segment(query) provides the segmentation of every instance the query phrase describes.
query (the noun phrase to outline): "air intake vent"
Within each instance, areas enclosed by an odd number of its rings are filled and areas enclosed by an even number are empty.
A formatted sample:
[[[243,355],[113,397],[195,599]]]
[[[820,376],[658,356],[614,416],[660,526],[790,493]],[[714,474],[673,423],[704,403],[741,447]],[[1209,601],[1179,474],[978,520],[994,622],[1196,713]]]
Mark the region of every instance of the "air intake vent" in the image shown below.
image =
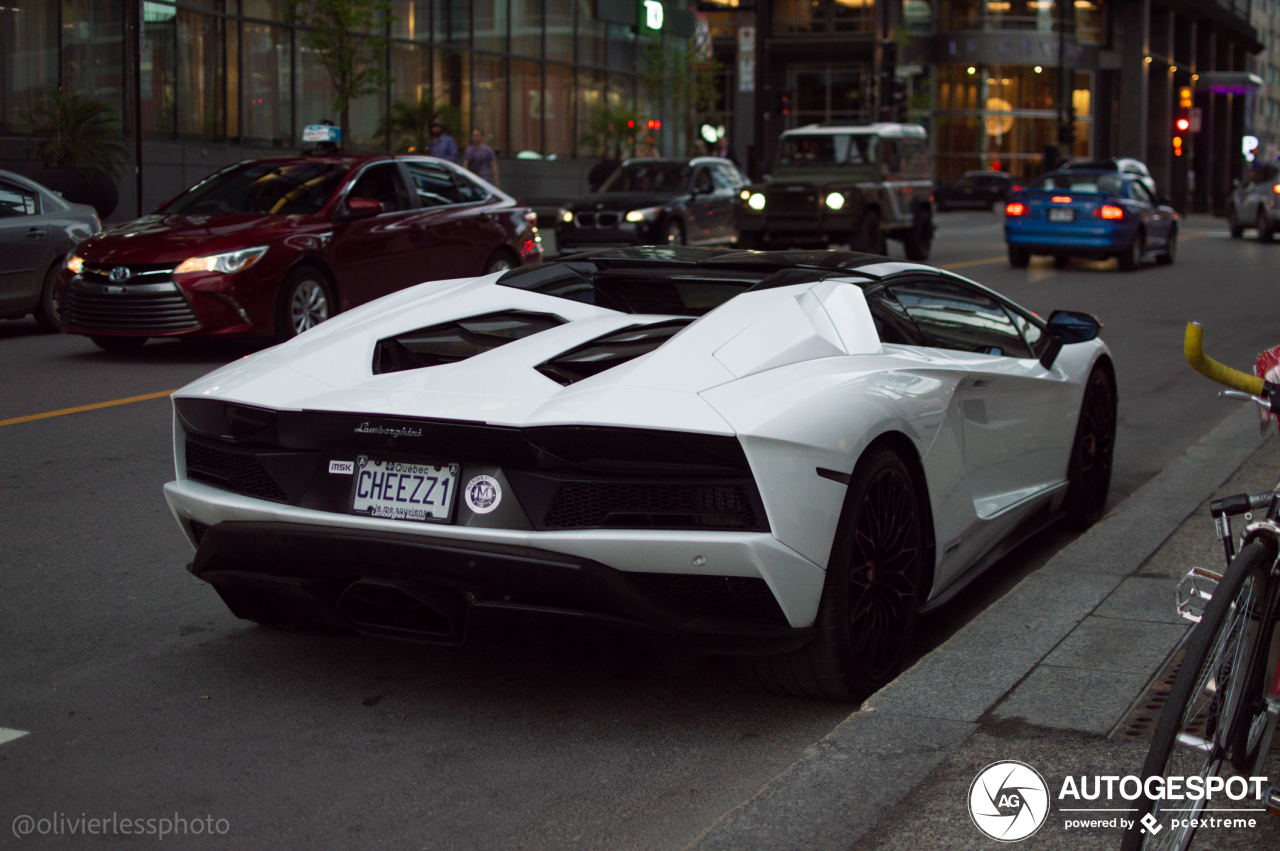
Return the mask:
[[[662,599],[680,605],[698,615],[717,617],[769,625],[786,626],[788,622],[776,598],[763,579],[750,577],[732,577],[678,574],[629,573],[625,575]]]
[[[566,386],[600,373],[655,350],[690,323],[694,319],[678,319],[641,326],[633,326],[598,338],[564,353],[536,367],[539,372],[557,382]]]
[[[407,332],[378,341],[373,355],[372,372],[378,374],[415,369],[460,361],[563,324],[564,320],[555,315],[514,311],[505,311],[452,321]]]
[[[755,513],[744,487],[735,484],[671,483],[653,482],[565,482],[558,487],[544,521],[546,529],[593,528],[643,528],[753,531],[758,529]]]
[[[247,495],[280,502],[287,502],[287,494],[258,458],[253,455],[217,449],[188,441],[186,445],[187,475],[191,479]]]

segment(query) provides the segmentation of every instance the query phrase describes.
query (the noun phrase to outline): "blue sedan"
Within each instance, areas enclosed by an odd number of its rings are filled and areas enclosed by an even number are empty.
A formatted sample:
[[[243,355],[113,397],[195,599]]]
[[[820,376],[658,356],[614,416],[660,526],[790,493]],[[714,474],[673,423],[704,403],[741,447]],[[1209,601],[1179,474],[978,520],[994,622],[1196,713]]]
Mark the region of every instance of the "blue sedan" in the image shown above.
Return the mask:
[[[1122,269],[1134,270],[1149,256],[1164,264],[1172,263],[1176,257],[1178,214],[1162,199],[1155,198],[1135,175],[1117,172],[1073,170],[1044,174],[1026,189],[1011,196],[1006,207],[1005,235],[1010,263],[1015,268],[1027,267],[1031,254],[1053,255],[1056,266],[1065,266],[1071,256],[1101,259],[1116,256]]]

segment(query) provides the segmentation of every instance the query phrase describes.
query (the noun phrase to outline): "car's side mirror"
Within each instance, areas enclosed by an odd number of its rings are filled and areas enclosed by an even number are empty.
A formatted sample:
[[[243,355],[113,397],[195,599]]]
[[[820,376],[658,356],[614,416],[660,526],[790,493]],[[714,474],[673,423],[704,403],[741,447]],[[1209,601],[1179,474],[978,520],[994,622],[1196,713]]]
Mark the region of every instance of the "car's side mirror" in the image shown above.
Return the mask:
[[[1097,338],[1103,326],[1101,322],[1097,317],[1087,313],[1071,311],[1055,310],[1050,316],[1047,324],[1050,331],[1062,340],[1064,344],[1071,344],[1089,341]]]
[[[382,204],[375,199],[360,197],[347,198],[346,204],[347,212],[347,218],[360,218],[378,214],[382,212]]]

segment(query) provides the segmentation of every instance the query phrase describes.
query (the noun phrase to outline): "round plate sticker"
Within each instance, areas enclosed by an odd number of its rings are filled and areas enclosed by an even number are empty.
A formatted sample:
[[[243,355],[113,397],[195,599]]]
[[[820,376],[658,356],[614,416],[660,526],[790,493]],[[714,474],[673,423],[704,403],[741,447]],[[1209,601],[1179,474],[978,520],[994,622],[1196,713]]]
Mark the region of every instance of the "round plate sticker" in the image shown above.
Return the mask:
[[[502,495],[501,487],[495,478],[487,475],[480,475],[473,478],[466,486],[464,493],[465,501],[469,509],[477,514],[487,514],[496,509],[500,503]]]

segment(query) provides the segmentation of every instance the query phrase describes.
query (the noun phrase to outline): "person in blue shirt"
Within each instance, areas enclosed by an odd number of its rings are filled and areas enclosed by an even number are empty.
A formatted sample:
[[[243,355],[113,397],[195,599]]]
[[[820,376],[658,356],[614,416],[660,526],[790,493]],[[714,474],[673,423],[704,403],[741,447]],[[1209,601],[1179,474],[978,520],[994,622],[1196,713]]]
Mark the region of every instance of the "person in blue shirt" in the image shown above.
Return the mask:
[[[456,143],[452,137],[445,133],[443,123],[439,118],[432,121],[430,132],[430,139],[427,145],[427,154],[453,162],[457,161],[458,151]]]

